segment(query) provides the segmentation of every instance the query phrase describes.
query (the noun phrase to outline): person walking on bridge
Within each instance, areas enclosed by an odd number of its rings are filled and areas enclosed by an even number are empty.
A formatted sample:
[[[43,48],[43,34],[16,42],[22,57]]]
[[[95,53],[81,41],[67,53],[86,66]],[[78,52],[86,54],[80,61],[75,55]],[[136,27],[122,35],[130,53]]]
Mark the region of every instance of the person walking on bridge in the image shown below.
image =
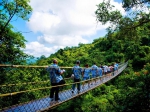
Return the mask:
[[[64,74],[62,73],[66,71],[63,70],[62,71],[58,65],[58,62],[55,58],[53,61],[53,64],[47,67],[47,70],[49,73],[50,78],[51,86],[55,86],[53,87],[52,87],[50,91],[50,95],[51,101],[54,101],[54,92],[55,94],[55,101],[56,101],[60,100],[59,95],[59,85],[58,87],[56,86],[61,84],[60,83],[63,79],[62,74]]]
[[[103,75],[103,71],[101,67],[101,65],[100,65],[97,70],[97,76],[101,78]]]
[[[97,63],[94,63],[91,67],[92,78],[94,79],[96,85],[96,80],[97,74],[98,70],[97,72],[98,68],[96,64]]]
[[[83,81],[83,87],[84,89],[84,85],[86,81],[87,82],[88,82],[88,87],[90,87],[90,83],[89,79],[90,81],[90,77],[91,69],[90,69],[88,64],[86,64],[84,69],[83,70],[82,74],[83,78],[83,80],[84,82],[85,81],[84,83]],[[87,81],[85,80],[89,80]]]
[[[82,74],[82,70],[80,66],[80,61],[78,60],[77,59],[76,64],[72,69],[74,76],[74,80],[73,78],[74,84],[72,86],[72,93],[74,93],[75,87],[77,83],[77,89],[79,94],[80,90],[80,83]]]

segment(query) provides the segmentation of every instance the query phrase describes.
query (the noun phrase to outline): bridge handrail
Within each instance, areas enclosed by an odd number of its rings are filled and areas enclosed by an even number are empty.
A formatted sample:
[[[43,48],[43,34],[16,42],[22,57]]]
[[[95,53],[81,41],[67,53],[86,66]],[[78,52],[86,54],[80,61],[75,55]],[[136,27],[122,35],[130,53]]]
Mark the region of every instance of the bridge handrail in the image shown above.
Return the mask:
[[[113,76],[111,72],[111,76],[109,77],[106,75],[105,75],[102,77],[97,77],[92,79],[88,79],[92,81],[90,82],[94,82],[91,80],[97,79],[97,78],[101,80],[101,79],[104,80],[100,83],[96,83],[98,84],[94,85],[88,89],[83,91],[79,94],[77,94],[71,97],[72,98],[68,98],[66,97],[67,95],[68,94],[64,95],[63,95],[65,99],[60,101],[57,103],[53,105],[51,105],[47,107],[43,107],[37,110],[40,111],[44,111],[48,109],[52,108],[63,103],[67,101],[83,94],[93,89],[94,89],[102,84],[107,82],[121,73],[126,67],[128,63],[124,63],[118,70],[117,72],[116,70]],[[1,109],[4,110],[9,110],[13,111],[14,107],[20,108],[21,105],[27,105],[32,103],[30,102],[38,101],[38,102],[42,101],[43,103],[43,96],[42,98],[33,100],[31,101],[26,102],[17,104],[15,105],[10,105],[9,107],[5,107]],[[22,92],[23,93],[24,91],[24,93],[26,92],[39,90],[46,89],[50,89],[52,87],[57,87],[55,86],[51,86],[49,87],[37,88],[35,89],[23,91],[15,92],[14,93],[2,94],[4,95],[0,97],[9,96],[10,96],[18,94]],[[59,85],[60,86],[61,86],[76,84],[74,83],[67,83],[69,84]],[[88,80],[85,81],[77,82],[75,83],[82,83],[86,82],[86,85]],[[70,88],[71,90],[70,86],[69,86],[70,90],[69,88],[69,94],[71,94],[70,91],[71,93]],[[23,107],[24,110],[22,111],[28,111],[24,109],[26,108],[25,107]],[[48,97],[44,97],[44,98],[48,99],[46,98],[50,99]],[[29,109],[33,109],[31,108],[33,107],[29,108]],[[67,91],[67,90],[68,89],[64,90]],[[63,94],[63,91],[62,92]]]
[[[74,84],[81,83],[89,81],[91,81],[98,78],[97,76],[96,78],[94,78],[84,81],[77,82],[65,84],[54,86],[46,87],[34,89],[27,90],[15,92],[10,93],[0,94],[0,97],[9,96],[15,95],[21,93],[29,92],[39,90],[45,89],[49,89],[53,87],[58,87],[58,86],[62,87],[60,86],[70,85]],[[104,75],[103,77],[105,77]]]
[[[23,65],[16,65],[4,64],[0,64],[0,67],[16,67],[16,68],[20,67],[25,68],[25,67],[34,68],[45,68],[49,66],[37,66]],[[49,80],[45,80],[47,81],[40,81],[32,82],[28,82],[13,84],[6,84],[0,85],[0,87],[9,86],[23,85],[30,84],[37,84],[49,82]],[[123,66],[125,64],[123,63],[118,65],[120,66],[119,67]],[[66,78],[63,79],[66,80],[71,79],[71,77],[70,77]],[[72,67],[59,67],[62,68],[74,68]],[[80,67],[83,68],[85,67]],[[90,70],[90,67],[89,68]],[[71,75],[70,74],[70,76],[71,76]]]
[[[91,81],[100,77],[95,77],[97,78],[93,78],[88,80],[72,83],[64,84],[62,85],[52,86],[40,88],[27,90],[15,92],[10,93],[0,94],[0,97],[9,96],[15,95],[21,93],[29,92],[39,90],[45,89],[49,89],[53,87],[61,86],[70,85],[78,83],[83,83],[89,81]],[[2,86],[6,86],[8,85],[4,85]],[[125,65],[124,63],[122,66]],[[104,76],[103,76],[101,77],[106,77]],[[24,84],[29,84],[27,83],[26,83]],[[112,73],[114,73],[113,71]],[[14,83],[13,85],[15,85]],[[71,79],[71,78],[70,77],[70,79]],[[19,85],[20,85],[20,84],[19,83]]]

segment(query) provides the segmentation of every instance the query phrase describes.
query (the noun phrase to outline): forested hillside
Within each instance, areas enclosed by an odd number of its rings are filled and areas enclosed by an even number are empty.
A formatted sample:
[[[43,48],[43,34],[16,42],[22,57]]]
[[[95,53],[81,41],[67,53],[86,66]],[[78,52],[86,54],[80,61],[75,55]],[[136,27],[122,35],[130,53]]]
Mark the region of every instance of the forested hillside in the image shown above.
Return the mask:
[[[87,63],[91,65],[95,62],[96,62],[98,66],[101,64],[110,64],[113,62],[123,62],[129,60],[130,60],[131,64],[132,64],[133,68],[138,69],[142,68],[147,62],[150,62],[150,42],[149,33],[142,35],[146,30],[147,29],[147,32],[149,32],[149,29],[150,25],[148,24],[141,27],[142,28],[137,28],[137,38],[132,38],[131,40],[131,36],[125,37],[124,36],[118,37],[120,36],[120,32],[117,32],[114,34],[107,35],[106,37],[101,37],[93,41],[93,43],[89,44],[79,44],[78,47],[67,47],[63,49],[58,50],[56,53],[51,55],[50,57],[46,58],[41,57],[37,62],[38,65],[46,65],[51,64],[53,58],[57,58],[59,61],[59,65],[62,66],[73,66],[75,60],[80,60],[81,62],[81,66],[83,66]],[[144,29],[146,29],[145,30],[141,30]]]
[[[97,9],[95,13],[96,13],[98,22],[103,22],[101,23],[105,24],[109,21],[113,27],[110,26],[107,30],[108,30],[108,34],[104,37],[100,37],[96,39],[90,44],[79,44],[78,47],[66,47],[65,49],[61,49],[57,52],[44,59],[41,57],[37,62],[38,65],[46,65],[50,64],[53,58],[58,58],[60,66],[73,66],[76,59],[81,61],[81,66],[84,66],[87,62],[90,66],[95,62],[99,66],[101,63],[102,65],[106,64],[108,65],[114,62],[124,62],[128,60],[129,62],[128,68],[117,78],[106,84],[88,93],[81,97],[75,99],[66,103],[51,111],[63,111],[70,112],[68,111],[83,112],[133,112],[137,111],[146,112],[150,111],[150,81],[149,83],[150,77],[150,64],[149,66],[150,58],[150,32],[149,27],[150,29],[149,15],[139,10],[133,13],[132,17],[125,16],[125,17],[121,15],[119,11],[115,11],[109,12],[109,9],[114,8],[108,2],[104,2],[99,4]],[[139,6],[138,2],[128,3],[130,2],[123,0],[123,6],[126,10],[130,10],[134,5]]]
[[[129,63],[127,68],[119,76],[107,83],[83,95],[63,104],[49,111],[52,112],[61,112],[63,111],[68,112],[72,111],[73,112],[133,112],[137,111],[144,112],[150,112],[150,22],[149,5],[146,4],[150,2],[149,0],[134,0],[133,2],[126,0],[122,0],[124,10],[126,10],[128,14],[124,16],[118,10],[112,11],[113,7],[109,1],[105,1],[97,5],[97,10],[95,11],[97,22],[101,22],[103,24],[109,23],[110,25],[107,29],[108,32],[106,36],[102,37],[97,37],[93,42],[88,44],[84,44],[80,43],[77,47],[67,47],[63,49],[59,49],[56,53],[52,54],[48,57],[42,56],[34,63],[30,63],[30,65],[48,65],[52,63],[52,58],[57,58],[59,66],[66,66],[73,67],[76,60],[80,60],[82,68],[86,64],[93,65],[91,64],[95,63],[99,66],[104,64],[109,65],[115,62],[120,63],[128,61]],[[12,18],[15,15],[25,20],[28,20],[28,14],[30,14],[32,10],[26,1],[17,0],[9,4],[2,0],[0,5],[3,6],[3,10],[0,10],[0,52],[0,64],[17,64],[24,65],[28,64],[25,60],[30,57],[21,50],[25,47],[25,41],[26,41],[20,32],[14,32],[13,27],[9,23]],[[0,84],[12,84],[28,82],[33,82],[44,81],[49,80],[49,76],[45,69],[39,68],[22,68],[0,67]],[[3,102],[11,99],[7,98],[0,98],[0,108],[4,107],[8,105],[15,104],[19,102],[25,102],[36,99],[41,98],[49,94],[49,89],[41,91],[20,94],[12,99],[14,100],[3,103]],[[0,94],[4,92],[8,92],[12,90],[16,91],[20,91],[26,89],[32,89],[36,88],[31,84],[30,86],[29,84],[26,86],[15,88],[0,88],[1,91]],[[62,77],[70,77],[71,73],[71,70],[66,69],[66,74]],[[50,86],[49,82],[46,84],[37,85],[37,87]],[[138,10],[131,10],[134,6],[138,6]],[[145,12],[143,7],[148,8]]]

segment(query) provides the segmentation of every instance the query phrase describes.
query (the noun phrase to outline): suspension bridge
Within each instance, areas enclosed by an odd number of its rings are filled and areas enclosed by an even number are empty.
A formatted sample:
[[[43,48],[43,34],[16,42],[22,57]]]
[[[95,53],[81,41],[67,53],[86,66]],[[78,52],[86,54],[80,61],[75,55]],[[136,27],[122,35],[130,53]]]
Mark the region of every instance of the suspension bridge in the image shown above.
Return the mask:
[[[65,79],[67,83],[63,85],[59,85],[61,89],[60,93],[59,91],[59,96],[60,100],[56,101],[51,101],[49,97],[49,91],[52,86],[44,84],[49,82],[47,81],[36,82],[32,82],[17,84],[12,84],[0,85],[0,111],[3,112],[40,112],[49,110],[63,103],[81,95],[91,90],[96,88],[112,79],[119,75],[127,66],[128,63],[127,62],[120,65],[119,66],[118,70],[110,73],[101,77],[97,77],[93,79],[90,79],[85,81],[81,81],[81,90],[79,94],[77,91],[77,89],[76,88],[73,94],[71,90],[71,89],[73,82],[71,78],[65,78]],[[44,93],[42,94],[46,96],[36,99],[33,99],[27,102],[21,102],[17,101],[17,97],[20,98],[20,97],[26,99],[26,93],[28,97],[32,97],[32,95],[30,96],[31,91],[32,93],[33,91],[35,95],[38,92]],[[23,89],[22,88],[29,84],[32,85],[36,84],[39,85],[44,85],[44,87],[36,87],[35,89],[31,89],[29,88],[25,90]],[[13,67],[20,67],[16,65],[17,66],[10,66]],[[15,102],[15,105],[12,103]],[[90,86],[89,84],[90,81]],[[24,67],[23,65],[22,67]],[[11,92],[10,90],[11,88]],[[9,92],[6,92],[7,91]]]

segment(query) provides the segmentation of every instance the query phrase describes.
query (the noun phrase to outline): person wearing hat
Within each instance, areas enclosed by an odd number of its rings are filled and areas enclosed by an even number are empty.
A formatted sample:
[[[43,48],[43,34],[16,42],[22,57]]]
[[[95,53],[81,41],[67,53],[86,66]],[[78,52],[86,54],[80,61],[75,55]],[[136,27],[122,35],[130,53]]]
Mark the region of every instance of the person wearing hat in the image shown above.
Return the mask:
[[[50,91],[50,95],[51,101],[53,101],[55,97],[55,101],[56,101],[60,100],[59,95],[59,85],[58,87],[56,86],[60,84],[60,81],[64,80],[63,79],[62,75],[65,71],[66,70],[61,70],[59,66],[58,65],[58,61],[55,59],[53,59],[53,64],[51,64],[51,65],[47,67],[47,70],[49,73],[50,78],[51,86],[55,86],[56,87],[52,87]],[[54,98],[54,94],[55,92],[55,96]]]
[[[72,69],[74,76],[74,80],[73,78],[74,84],[72,86],[72,93],[74,93],[75,87],[77,85],[78,94],[80,91],[80,82],[82,74],[82,70],[80,66],[80,61],[78,60],[77,59],[76,64]]]

